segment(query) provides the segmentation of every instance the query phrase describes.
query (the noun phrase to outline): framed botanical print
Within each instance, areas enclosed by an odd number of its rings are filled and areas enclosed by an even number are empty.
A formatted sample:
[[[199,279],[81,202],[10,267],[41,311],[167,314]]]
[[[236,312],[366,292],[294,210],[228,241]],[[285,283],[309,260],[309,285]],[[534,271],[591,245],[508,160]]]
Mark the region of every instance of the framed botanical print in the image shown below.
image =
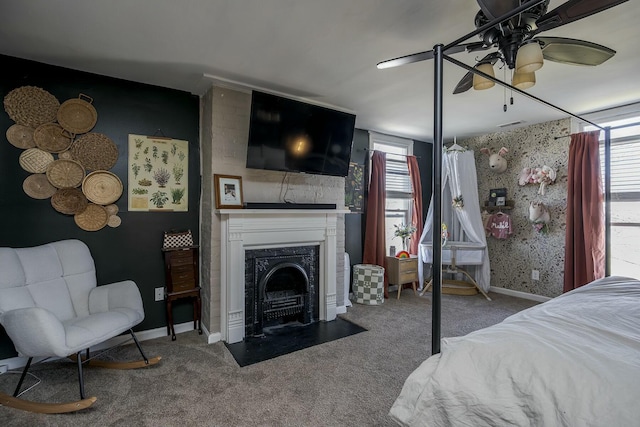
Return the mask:
[[[242,176],[221,175],[215,174],[214,177],[215,199],[215,204],[217,209],[239,208],[243,208],[242,180]]]

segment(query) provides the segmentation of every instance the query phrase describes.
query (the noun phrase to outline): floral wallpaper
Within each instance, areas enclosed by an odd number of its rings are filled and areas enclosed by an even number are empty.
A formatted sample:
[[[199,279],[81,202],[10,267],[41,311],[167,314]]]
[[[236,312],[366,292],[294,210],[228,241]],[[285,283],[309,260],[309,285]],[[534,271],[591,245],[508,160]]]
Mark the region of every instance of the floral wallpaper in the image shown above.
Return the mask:
[[[497,287],[554,298],[562,293],[563,282],[566,218],[566,204],[569,137],[571,123],[568,118],[504,132],[490,134],[463,140],[458,143],[474,151],[478,177],[478,188],[481,204],[488,200],[490,189],[507,188],[507,200],[513,201],[513,209],[502,211],[511,216],[512,234],[505,240],[499,240],[491,236],[487,237],[491,267],[491,285]],[[544,195],[538,194],[539,184],[519,185],[518,179],[523,168],[537,168],[547,165],[556,171],[556,182],[547,186]],[[535,201],[543,202],[549,209],[550,219],[547,233],[540,233],[529,221],[529,204]],[[479,151],[485,147],[497,152],[504,146],[510,151],[506,155],[508,165],[505,173],[499,174],[490,171],[488,156]],[[532,280],[532,270],[539,270],[539,280]],[[483,224],[491,213],[483,212]]]

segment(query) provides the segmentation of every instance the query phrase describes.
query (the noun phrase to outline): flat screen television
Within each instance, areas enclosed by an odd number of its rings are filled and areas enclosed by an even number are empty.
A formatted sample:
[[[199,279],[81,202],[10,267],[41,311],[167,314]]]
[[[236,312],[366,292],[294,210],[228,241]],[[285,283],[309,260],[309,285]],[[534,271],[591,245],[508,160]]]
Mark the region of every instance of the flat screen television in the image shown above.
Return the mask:
[[[340,176],[347,176],[349,167],[356,115],[253,90],[251,110],[246,168]]]

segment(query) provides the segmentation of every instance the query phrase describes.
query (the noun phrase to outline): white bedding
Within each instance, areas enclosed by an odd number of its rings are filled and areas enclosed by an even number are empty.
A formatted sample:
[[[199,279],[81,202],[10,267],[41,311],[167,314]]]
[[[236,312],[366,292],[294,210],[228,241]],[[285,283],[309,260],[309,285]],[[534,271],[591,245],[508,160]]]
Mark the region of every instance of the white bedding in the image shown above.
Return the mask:
[[[410,375],[390,411],[390,416],[401,425],[420,426],[636,426],[640,425],[640,281],[619,277],[607,277],[509,317],[499,324],[460,337],[443,339],[441,353],[430,357]]]

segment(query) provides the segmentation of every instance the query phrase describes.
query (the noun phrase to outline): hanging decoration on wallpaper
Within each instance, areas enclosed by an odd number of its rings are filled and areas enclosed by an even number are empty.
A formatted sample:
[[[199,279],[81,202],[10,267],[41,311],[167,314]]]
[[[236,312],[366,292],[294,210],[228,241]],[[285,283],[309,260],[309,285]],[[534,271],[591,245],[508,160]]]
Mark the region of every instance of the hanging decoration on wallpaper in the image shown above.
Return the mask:
[[[149,211],[188,212],[188,141],[156,136],[148,136],[129,134],[128,184],[128,203],[129,211]]]
[[[352,162],[349,165],[349,171],[345,181],[345,206],[353,213],[363,213],[364,189],[364,165]]]
[[[93,99],[83,93],[60,104],[56,97],[44,89],[33,86],[22,86],[12,90],[4,97],[4,107],[7,114],[15,123],[6,130],[7,140],[21,151],[18,161],[23,170],[30,173],[23,182],[23,190],[29,197],[40,200],[49,199],[53,209],[62,214],[72,216],[77,226],[86,231],[98,231],[106,226],[117,227],[121,223],[116,202],[122,196],[123,186],[118,176],[109,171],[118,161],[118,147],[108,136],[91,131],[97,122],[98,113],[93,105]]]

